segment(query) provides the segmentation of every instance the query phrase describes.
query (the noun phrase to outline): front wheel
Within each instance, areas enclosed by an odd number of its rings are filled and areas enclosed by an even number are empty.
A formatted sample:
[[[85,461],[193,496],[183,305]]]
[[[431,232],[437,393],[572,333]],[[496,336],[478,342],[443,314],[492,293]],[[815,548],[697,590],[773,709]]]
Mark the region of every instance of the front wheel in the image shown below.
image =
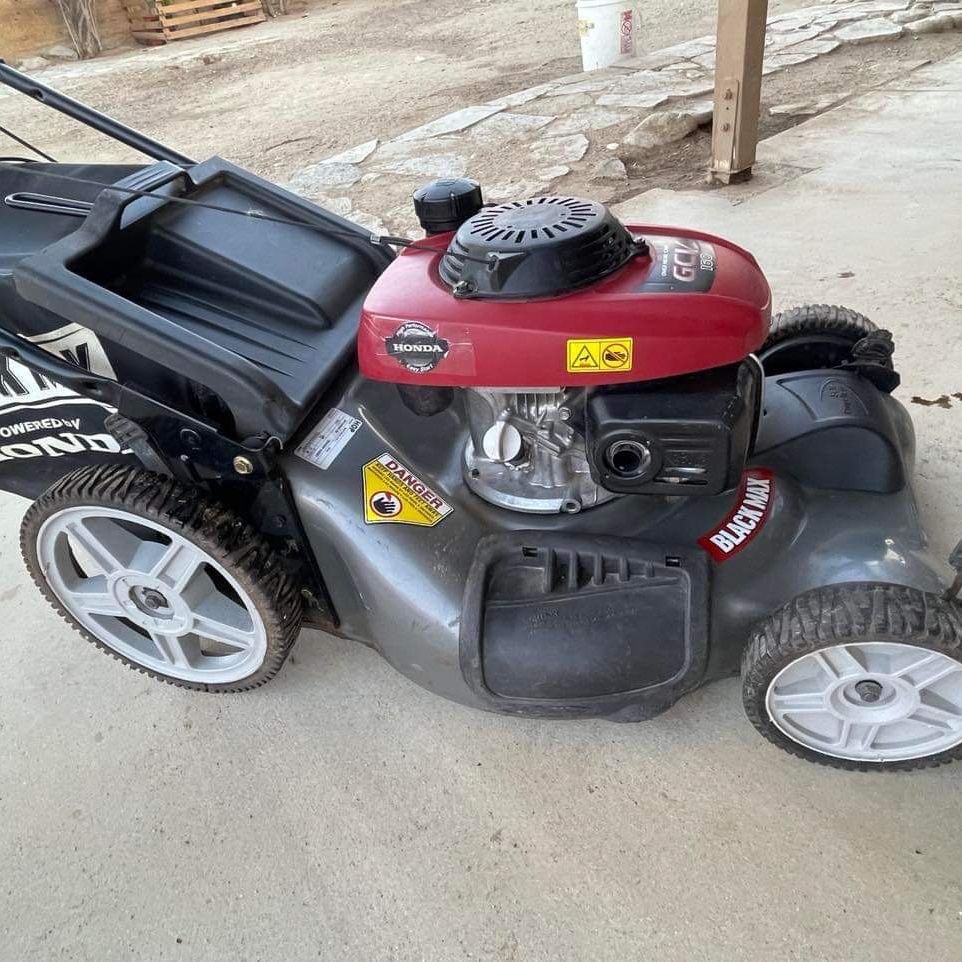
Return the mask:
[[[765,738],[792,754],[833,767],[854,770],[908,770],[942,764],[962,757],[962,605],[912,588],[886,584],[845,584],[804,592],[757,627],[744,654],[742,668],[744,707],[749,718]]]
[[[870,319],[853,310],[835,305],[804,305],[778,313],[773,317],[768,337],[757,354],[767,375],[771,376],[807,370],[834,368],[851,359],[853,345],[879,329]]]
[[[147,674],[182,687],[212,692],[245,691],[269,680],[280,669],[298,635],[302,606],[296,583],[267,544],[239,517],[194,489],[138,469],[113,466],[80,469],[55,484],[29,508],[21,527],[21,548],[28,571],[54,608],[97,647]]]

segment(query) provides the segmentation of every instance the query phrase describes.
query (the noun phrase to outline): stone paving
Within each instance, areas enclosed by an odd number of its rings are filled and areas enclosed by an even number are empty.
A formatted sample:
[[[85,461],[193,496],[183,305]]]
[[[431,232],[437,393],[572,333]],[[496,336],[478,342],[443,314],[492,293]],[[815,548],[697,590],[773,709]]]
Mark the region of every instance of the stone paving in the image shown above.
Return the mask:
[[[414,187],[432,178],[484,174],[485,199],[497,201],[565,190],[564,179],[570,175],[610,187],[627,184],[626,168],[615,152],[627,145],[634,152],[652,150],[688,135],[697,127],[711,122],[715,58],[715,36],[705,36],[624,61],[607,69],[563,77],[478,105],[470,105],[382,143],[374,139],[295,173],[289,187],[375,232],[408,233],[417,229],[409,200]],[[841,46],[891,40],[907,35],[962,29],[962,0],[831,0],[769,20],[763,73],[770,75],[833,52]],[[816,113],[832,104],[814,102],[786,105],[782,112]],[[586,158],[592,146],[609,149],[608,156]],[[613,127],[621,131],[620,142],[612,142]]]

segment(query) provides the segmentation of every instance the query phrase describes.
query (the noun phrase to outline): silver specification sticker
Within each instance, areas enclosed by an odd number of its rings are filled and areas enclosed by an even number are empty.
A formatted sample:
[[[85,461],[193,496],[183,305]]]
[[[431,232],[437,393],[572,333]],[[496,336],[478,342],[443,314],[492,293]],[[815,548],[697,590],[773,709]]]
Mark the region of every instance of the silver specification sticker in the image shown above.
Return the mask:
[[[322,469],[328,469],[361,426],[363,422],[335,408],[327,412],[321,420],[305,438],[297,448],[295,453],[305,460]]]

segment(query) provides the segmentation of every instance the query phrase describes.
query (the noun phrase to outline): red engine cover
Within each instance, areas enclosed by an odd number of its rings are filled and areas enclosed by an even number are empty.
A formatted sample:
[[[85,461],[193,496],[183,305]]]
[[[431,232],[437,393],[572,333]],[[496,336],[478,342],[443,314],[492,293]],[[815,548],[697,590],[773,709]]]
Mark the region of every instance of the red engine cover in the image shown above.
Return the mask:
[[[406,249],[385,271],[368,294],[361,316],[358,347],[361,372],[370,379],[401,383],[461,387],[550,388],[641,381],[680,375],[740,361],[763,344],[770,324],[770,289],[752,254],[726,241],[703,233],[660,227],[628,226],[631,233],[648,241],[651,255],[634,257],[624,268],[588,288],[559,297],[522,301],[455,298],[437,271],[452,234],[443,234],[418,243],[433,250]]]

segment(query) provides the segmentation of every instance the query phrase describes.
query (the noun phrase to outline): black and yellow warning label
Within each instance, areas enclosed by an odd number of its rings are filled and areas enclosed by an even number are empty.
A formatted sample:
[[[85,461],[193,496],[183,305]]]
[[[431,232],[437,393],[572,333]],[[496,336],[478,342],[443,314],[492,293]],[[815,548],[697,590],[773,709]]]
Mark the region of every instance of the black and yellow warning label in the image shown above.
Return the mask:
[[[365,519],[367,524],[390,523],[424,526],[435,526],[454,510],[426,484],[405,466],[392,456],[386,453],[375,460],[365,464],[362,470]]]
[[[605,339],[571,339],[567,341],[567,372],[572,373],[581,373],[627,371],[632,370],[633,354],[633,338],[607,338]]]

